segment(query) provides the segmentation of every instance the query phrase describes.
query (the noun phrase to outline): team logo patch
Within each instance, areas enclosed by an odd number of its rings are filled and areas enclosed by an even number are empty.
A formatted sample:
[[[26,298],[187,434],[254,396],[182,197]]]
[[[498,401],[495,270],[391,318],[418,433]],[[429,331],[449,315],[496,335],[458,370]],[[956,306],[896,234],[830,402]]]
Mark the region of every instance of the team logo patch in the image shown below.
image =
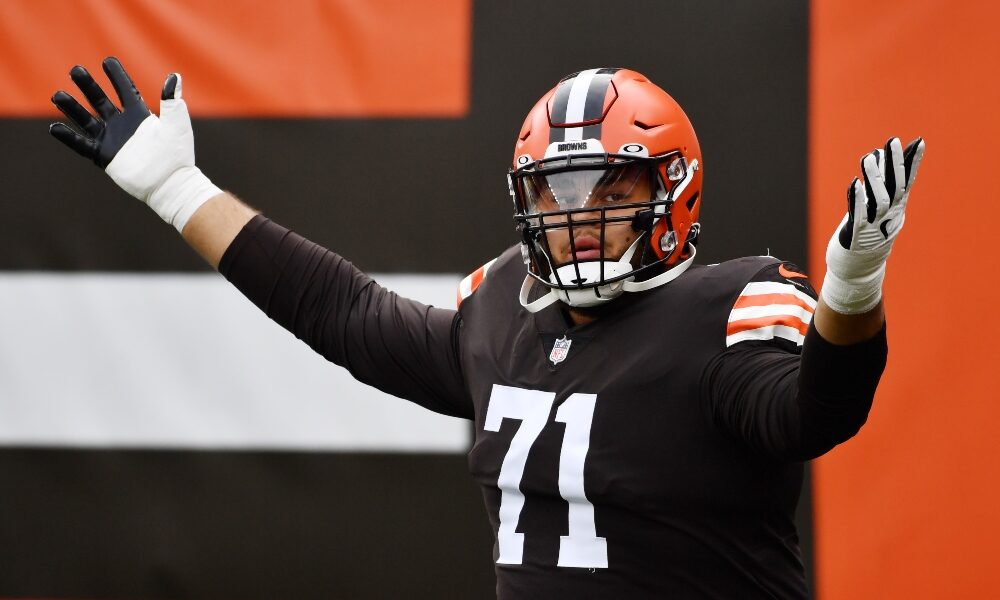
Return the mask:
[[[561,338],[555,340],[552,350],[550,353],[549,359],[553,365],[557,365],[566,359],[572,342],[565,335]]]

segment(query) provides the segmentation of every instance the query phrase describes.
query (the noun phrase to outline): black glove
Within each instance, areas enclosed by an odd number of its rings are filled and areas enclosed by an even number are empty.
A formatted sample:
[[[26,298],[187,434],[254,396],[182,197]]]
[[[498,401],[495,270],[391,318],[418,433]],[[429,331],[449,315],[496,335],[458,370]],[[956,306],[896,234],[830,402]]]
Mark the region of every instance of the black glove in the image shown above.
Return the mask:
[[[103,67],[118,95],[123,110],[118,109],[83,66],[76,66],[70,72],[70,76],[86,97],[96,113],[96,118],[67,93],[59,91],[51,98],[54,103],[80,131],[75,131],[63,123],[52,124],[49,129],[52,135],[80,154],[94,161],[125,191],[146,203],[166,221],[181,230],[194,212],[209,198],[222,193],[195,165],[193,133],[187,107],[181,96],[183,79],[176,72],[168,76],[163,88],[160,117],[152,114],[129,76],[116,58],[110,57],[103,61]]]

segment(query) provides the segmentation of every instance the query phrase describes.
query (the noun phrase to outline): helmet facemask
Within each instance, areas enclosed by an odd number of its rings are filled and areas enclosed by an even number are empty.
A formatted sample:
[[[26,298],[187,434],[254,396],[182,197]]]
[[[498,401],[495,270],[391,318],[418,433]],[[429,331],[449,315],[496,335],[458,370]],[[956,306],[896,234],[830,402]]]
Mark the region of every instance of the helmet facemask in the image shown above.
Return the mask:
[[[522,237],[522,249],[530,277],[554,291],[558,299],[574,307],[596,306],[619,296],[631,282],[662,272],[664,264],[674,255],[672,247],[655,252],[650,242],[656,224],[670,222],[670,207],[690,177],[688,164],[678,151],[651,158],[616,154],[575,154],[530,162],[510,173],[510,185],[516,211],[515,220]],[[629,228],[630,235],[623,235],[621,228]]]

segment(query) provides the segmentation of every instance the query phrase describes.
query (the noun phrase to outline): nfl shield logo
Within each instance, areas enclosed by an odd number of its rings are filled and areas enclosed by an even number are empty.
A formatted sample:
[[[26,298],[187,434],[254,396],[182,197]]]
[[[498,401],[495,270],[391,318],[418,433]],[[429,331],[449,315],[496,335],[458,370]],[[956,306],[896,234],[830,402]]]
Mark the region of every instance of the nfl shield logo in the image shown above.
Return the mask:
[[[555,340],[554,345],[549,358],[553,365],[556,365],[565,360],[568,354],[572,341],[567,339],[565,335],[560,339]]]

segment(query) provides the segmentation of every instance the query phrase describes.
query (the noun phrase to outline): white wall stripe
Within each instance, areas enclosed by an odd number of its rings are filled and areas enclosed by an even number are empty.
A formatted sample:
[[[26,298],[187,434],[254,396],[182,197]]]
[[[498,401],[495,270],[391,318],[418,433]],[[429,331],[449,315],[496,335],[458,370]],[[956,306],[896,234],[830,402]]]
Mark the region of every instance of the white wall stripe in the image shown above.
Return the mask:
[[[465,452],[469,441],[468,422],[441,416],[356,383],[345,370],[330,364],[263,315],[219,275],[205,273],[181,275],[39,274],[0,274],[0,445],[38,446],[231,448]],[[453,308],[458,275],[396,276],[377,276],[378,282],[398,292],[438,306]]]

